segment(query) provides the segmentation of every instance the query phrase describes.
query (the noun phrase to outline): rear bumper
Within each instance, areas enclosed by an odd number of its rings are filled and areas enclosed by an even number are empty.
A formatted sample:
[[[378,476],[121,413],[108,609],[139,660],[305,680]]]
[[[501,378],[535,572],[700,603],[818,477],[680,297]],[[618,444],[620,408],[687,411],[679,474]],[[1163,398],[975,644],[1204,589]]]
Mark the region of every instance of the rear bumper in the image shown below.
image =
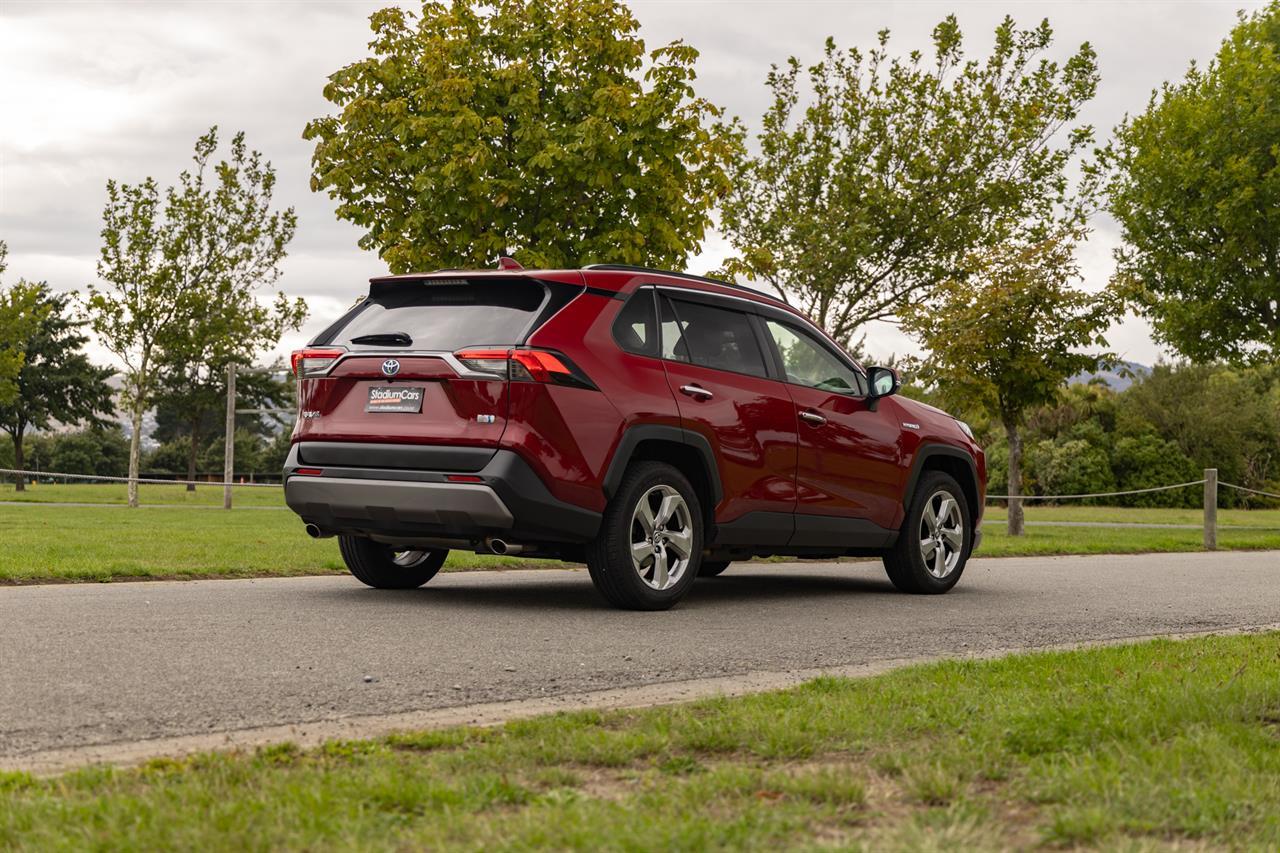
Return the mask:
[[[420,461],[424,455],[423,447],[352,443],[341,465],[318,466],[299,460],[306,457],[305,442],[292,446],[284,468],[286,502],[305,522],[317,525],[325,533],[406,538],[478,540],[490,535],[525,543],[583,543],[596,536],[601,514],[557,499],[523,459],[510,450],[484,451],[491,458],[471,474],[480,482],[460,483],[448,481],[448,470],[423,470],[399,463],[406,460]],[[354,463],[363,459],[395,467],[357,467]],[[297,475],[298,467],[319,468],[321,475]],[[396,447],[404,448],[403,460],[396,457]]]
[[[515,523],[511,513],[491,487],[484,485],[398,481],[321,476],[294,476],[286,484],[286,503],[302,517],[320,516],[350,520],[389,520],[414,525],[431,525],[468,530],[509,529]]]

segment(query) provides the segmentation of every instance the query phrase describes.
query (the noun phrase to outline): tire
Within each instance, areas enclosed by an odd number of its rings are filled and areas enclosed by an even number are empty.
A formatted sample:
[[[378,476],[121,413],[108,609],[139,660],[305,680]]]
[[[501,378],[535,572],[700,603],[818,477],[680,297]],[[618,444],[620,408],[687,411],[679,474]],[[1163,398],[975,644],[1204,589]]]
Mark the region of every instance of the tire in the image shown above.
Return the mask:
[[[719,576],[731,565],[731,561],[706,561],[702,561],[699,569],[698,576],[705,578]]]
[[[703,517],[697,495],[689,481],[679,470],[665,463],[645,461],[629,466],[616,493],[606,508],[598,535],[586,548],[586,562],[596,590],[613,606],[626,609],[654,611],[669,609],[689,592],[698,574],[703,543]],[[642,499],[648,507],[652,522],[646,522],[641,507]],[[633,558],[633,542],[645,550],[639,558]],[[659,540],[651,552],[646,551],[656,533]]]
[[[882,558],[891,583],[900,591],[915,594],[939,594],[947,592],[958,582],[967,562],[972,546],[971,510],[958,483],[950,475],[937,471],[930,471],[921,476],[895,546]],[[942,522],[940,527],[925,519],[927,510]]]
[[[398,551],[390,546],[362,537],[338,536],[340,552],[351,574],[366,585],[380,589],[412,589],[420,587],[430,580],[438,573],[448,554],[447,550]]]

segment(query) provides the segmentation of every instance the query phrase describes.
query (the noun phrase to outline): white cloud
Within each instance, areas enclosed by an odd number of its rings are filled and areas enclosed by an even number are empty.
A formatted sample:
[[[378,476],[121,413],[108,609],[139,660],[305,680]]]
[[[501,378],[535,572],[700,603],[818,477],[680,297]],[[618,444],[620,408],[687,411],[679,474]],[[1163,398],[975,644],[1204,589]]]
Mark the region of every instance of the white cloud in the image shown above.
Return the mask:
[[[330,110],[321,93],[327,74],[366,54],[368,14],[385,4],[377,2],[28,2],[5,0],[0,6],[0,237],[10,244],[10,278],[46,279],[63,290],[81,288],[94,278],[105,180],[133,182],[149,174],[168,184],[187,163],[195,137],[215,123],[228,135],[239,129],[277,165],[280,177],[277,199],[296,206],[301,224],[280,284],[289,293],[304,296],[313,309],[308,331],[316,331],[363,290],[368,277],[386,270],[378,258],[357,248],[358,230],[334,219],[329,199],[308,190],[310,145],[300,138],[305,122]],[[1060,57],[1089,39],[1098,51],[1103,85],[1083,118],[1104,134],[1126,113],[1142,110],[1152,87],[1183,74],[1189,60],[1207,61],[1234,22],[1235,4],[1213,2],[1117,3],[971,3],[673,2],[637,0],[631,4],[651,47],[680,37],[701,50],[699,92],[752,124],[769,101],[763,83],[769,64],[796,53],[803,61],[816,58],[828,34],[842,45],[871,45],[879,28],[890,27],[894,52],[927,47],[930,29],[941,17],[956,9],[973,56],[989,48],[991,30],[1006,11],[1026,25],[1047,16],[1055,26]],[[1094,286],[1109,277],[1115,229],[1104,221],[1080,257],[1088,281]],[[1114,330],[1112,345],[1136,360],[1151,362],[1158,355],[1144,323],[1129,320]],[[869,329],[868,346],[875,355],[912,351],[911,344],[889,325]],[[689,268],[701,272],[720,264],[730,247],[714,233]],[[293,335],[279,347],[282,352],[304,339]]]

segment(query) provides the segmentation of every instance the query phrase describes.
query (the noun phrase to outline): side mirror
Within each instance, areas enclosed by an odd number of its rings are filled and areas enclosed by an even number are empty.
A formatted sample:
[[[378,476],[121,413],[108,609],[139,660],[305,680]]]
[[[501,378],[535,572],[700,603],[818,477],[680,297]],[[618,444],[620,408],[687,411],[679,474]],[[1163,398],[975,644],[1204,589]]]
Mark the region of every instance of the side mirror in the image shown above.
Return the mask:
[[[898,373],[894,368],[872,366],[868,370],[868,380],[870,388],[869,396],[873,399],[892,395],[898,392],[901,386],[901,381]]]

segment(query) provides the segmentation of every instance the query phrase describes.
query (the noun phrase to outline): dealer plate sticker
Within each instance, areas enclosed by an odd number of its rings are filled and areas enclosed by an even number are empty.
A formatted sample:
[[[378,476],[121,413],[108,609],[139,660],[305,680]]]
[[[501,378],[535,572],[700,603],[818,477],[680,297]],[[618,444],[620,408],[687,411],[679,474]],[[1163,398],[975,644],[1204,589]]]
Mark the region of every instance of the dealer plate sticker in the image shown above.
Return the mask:
[[[424,387],[396,386],[374,386],[369,388],[365,412],[382,412],[417,413],[421,411],[424,392]]]

